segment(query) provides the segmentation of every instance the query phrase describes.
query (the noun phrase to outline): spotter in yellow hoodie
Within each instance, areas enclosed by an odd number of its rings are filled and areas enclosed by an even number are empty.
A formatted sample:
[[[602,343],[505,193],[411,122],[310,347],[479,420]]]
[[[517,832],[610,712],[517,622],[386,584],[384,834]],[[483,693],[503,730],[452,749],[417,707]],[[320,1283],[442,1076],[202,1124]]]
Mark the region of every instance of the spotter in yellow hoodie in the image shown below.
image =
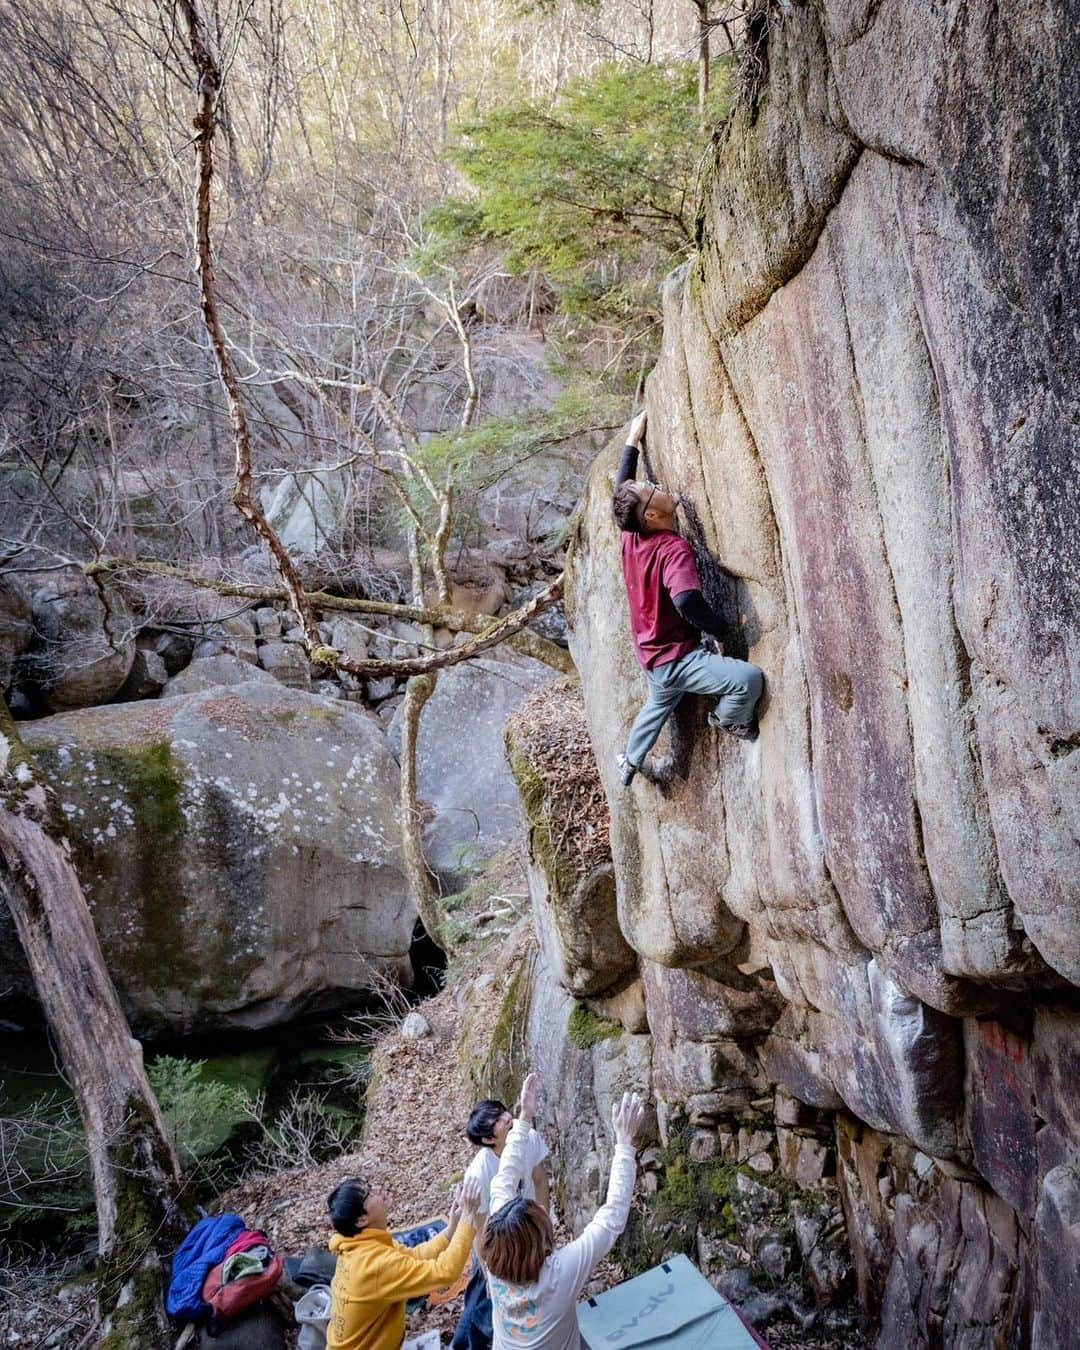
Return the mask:
[[[449,1228],[427,1242],[410,1249],[395,1242],[388,1228],[387,1204],[381,1192],[358,1177],[339,1184],[329,1199],[331,1222],[336,1230],[329,1247],[338,1255],[337,1268],[331,1287],[332,1305],[327,1337],[327,1350],[400,1350],[405,1335],[406,1300],[431,1293],[456,1281],[471,1254],[479,1195],[464,1192],[451,1208]]]

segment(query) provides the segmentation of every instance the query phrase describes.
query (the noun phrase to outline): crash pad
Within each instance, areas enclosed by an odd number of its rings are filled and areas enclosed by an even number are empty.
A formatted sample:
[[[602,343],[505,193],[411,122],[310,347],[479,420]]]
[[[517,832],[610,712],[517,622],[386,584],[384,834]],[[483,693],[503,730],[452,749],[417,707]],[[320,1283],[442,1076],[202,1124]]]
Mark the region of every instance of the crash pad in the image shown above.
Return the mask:
[[[689,1259],[682,1254],[577,1306],[579,1327],[589,1350],[636,1350],[637,1346],[651,1350],[759,1350],[765,1343],[744,1324],[735,1308],[710,1285]]]

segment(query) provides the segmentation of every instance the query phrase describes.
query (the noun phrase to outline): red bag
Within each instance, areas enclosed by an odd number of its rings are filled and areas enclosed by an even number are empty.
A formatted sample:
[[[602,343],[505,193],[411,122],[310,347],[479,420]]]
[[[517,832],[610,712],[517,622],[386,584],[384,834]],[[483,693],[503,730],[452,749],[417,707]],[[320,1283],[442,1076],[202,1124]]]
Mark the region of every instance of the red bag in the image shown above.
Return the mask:
[[[202,1299],[212,1308],[213,1321],[224,1321],[234,1318],[271,1295],[282,1277],[285,1260],[279,1255],[274,1255],[266,1269],[260,1273],[242,1276],[222,1285],[223,1262],[212,1268],[203,1286]]]
[[[244,1229],[227,1249],[224,1258],[225,1262],[234,1254],[245,1251],[257,1246],[265,1246],[268,1250],[272,1251],[269,1239],[263,1231],[259,1230]]]

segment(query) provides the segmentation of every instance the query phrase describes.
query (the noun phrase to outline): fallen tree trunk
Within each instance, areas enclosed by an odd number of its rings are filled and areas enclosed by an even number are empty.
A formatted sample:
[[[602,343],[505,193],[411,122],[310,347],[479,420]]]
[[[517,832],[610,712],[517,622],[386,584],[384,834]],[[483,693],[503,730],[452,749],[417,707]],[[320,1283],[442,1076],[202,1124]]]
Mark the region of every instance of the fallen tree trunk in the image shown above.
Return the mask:
[[[306,590],[306,600],[317,610],[388,617],[458,632],[488,633],[503,621],[474,615],[448,605],[429,606],[337,596],[323,590]],[[223,581],[200,576],[173,564],[110,557],[85,565],[83,570],[88,576],[129,573],[173,578],[224,596],[270,603],[292,600],[287,588]],[[521,654],[529,656],[567,675],[573,674],[576,669],[569,651],[525,627],[504,632],[500,640]],[[397,672],[382,669],[379,662],[340,664],[341,669],[375,678]],[[555,593],[550,586],[544,593],[545,601],[529,611],[529,622],[561,599],[561,588]],[[520,612],[516,610],[503,617],[512,618]]]
[[[175,1249],[187,1225],[178,1167],[161,1115],[145,1073],[141,1047],[132,1036],[104,961],[93,922],[64,840],[52,794],[37,778],[5,704],[0,699],[0,893],[10,909],[41,1002],[80,1110],[90,1155],[101,1261],[99,1299],[102,1327],[98,1345],[109,1350],[157,1350],[171,1345],[163,1304],[163,1259]]]

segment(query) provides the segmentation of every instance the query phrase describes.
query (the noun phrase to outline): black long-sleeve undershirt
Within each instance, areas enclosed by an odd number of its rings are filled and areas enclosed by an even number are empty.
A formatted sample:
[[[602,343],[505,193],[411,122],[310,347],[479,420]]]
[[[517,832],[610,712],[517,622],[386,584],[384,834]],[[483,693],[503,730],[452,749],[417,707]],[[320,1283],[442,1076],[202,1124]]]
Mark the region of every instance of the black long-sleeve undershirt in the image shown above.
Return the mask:
[[[699,589],[690,589],[672,597],[672,601],[679,614],[691,625],[719,640],[723,639],[722,622]],[[640,447],[628,443],[623,450],[616,476],[616,487],[636,477]]]
[[[624,482],[636,477],[640,449],[637,445],[625,444],[617,471],[615,485],[617,489]]]
[[[682,618],[695,627],[720,641],[723,641],[723,628],[719,617],[705,599],[701,591],[697,589],[690,589],[672,597],[672,602]]]

